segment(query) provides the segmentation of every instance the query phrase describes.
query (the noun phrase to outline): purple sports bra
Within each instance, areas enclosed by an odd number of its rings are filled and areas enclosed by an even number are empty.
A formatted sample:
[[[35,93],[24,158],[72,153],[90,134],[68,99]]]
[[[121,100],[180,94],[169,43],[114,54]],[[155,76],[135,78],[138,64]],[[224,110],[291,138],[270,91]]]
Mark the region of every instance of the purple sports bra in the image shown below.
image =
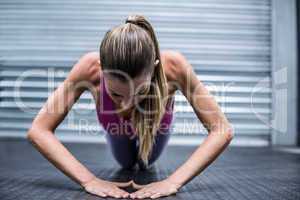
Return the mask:
[[[136,136],[131,119],[124,118],[117,114],[115,105],[113,101],[107,92],[105,85],[105,81],[102,77],[101,80],[99,94],[99,104],[96,106],[98,121],[107,132],[112,135],[126,135],[130,137],[134,137]],[[173,95],[172,100],[168,102],[165,113],[162,118],[158,132],[165,133],[169,131],[173,118],[173,112],[175,99]]]

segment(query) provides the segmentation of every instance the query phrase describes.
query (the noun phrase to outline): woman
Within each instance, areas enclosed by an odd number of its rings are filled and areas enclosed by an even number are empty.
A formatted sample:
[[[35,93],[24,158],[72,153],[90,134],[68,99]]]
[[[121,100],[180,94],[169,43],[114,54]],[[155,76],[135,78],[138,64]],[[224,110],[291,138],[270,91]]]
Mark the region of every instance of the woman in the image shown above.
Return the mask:
[[[28,138],[46,158],[65,174],[78,183],[88,192],[102,197],[129,198],[156,198],[173,194],[212,163],[231,141],[233,134],[230,124],[207,89],[198,79],[191,66],[182,54],[172,51],[165,51],[160,53],[159,46],[153,29],[150,23],[142,15],[130,15],[124,23],[107,32],[100,46],[100,54],[92,52],[86,54],[75,64],[65,80],[54,92],[49,98],[34,120],[28,134]],[[54,135],[54,131],[67,114],[71,107],[85,90],[90,91],[95,99],[98,119],[101,124],[107,132],[106,137],[114,157],[123,168],[130,169],[138,165],[142,169],[146,169],[157,160],[167,143],[170,135],[169,128],[173,117],[174,95],[178,89],[185,95],[200,120],[209,131],[209,135],[187,161],[166,179],[146,185],[138,185],[131,181],[127,183],[121,183],[106,181],[95,176],[72,155]],[[139,189],[135,192],[130,194],[120,188],[130,186]],[[129,126],[123,127],[126,122]]]

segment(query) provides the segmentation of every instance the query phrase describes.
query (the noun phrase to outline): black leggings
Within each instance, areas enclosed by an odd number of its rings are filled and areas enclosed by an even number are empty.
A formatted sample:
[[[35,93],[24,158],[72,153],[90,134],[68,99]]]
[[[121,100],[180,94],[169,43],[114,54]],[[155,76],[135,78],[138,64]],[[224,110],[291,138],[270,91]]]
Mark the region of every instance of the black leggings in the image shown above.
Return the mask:
[[[129,169],[134,168],[135,164],[139,162],[138,157],[138,150],[139,148],[136,136],[134,139],[133,139],[126,135],[119,135],[105,134],[107,141],[108,144],[116,161],[120,164],[121,167],[125,169]],[[148,163],[149,166],[155,162],[159,157],[163,151],[163,150],[167,144],[170,136],[169,132],[165,133],[158,133],[155,138],[155,142],[153,146],[152,152]]]

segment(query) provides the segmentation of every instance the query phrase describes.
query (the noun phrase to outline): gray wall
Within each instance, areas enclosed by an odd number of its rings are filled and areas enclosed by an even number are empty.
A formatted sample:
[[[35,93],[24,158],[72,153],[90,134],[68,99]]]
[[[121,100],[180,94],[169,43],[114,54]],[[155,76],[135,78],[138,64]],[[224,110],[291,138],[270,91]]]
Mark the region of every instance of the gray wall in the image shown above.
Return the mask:
[[[30,0],[26,1],[16,0],[1,0],[0,6],[0,136],[24,136],[34,116],[50,94],[64,78],[68,72],[81,55],[89,51],[98,51],[99,44],[106,30],[123,22],[129,13],[142,13],[149,19],[155,28],[162,50],[169,49],[180,51],[186,56],[201,80],[215,96],[219,104],[235,128],[236,138],[244,139],[245,144],[249,144],[254,141],[259,141],[265,144],[269,144],[271,133],[270,122],[272,111],[271,46],[271,14],[272,9],[270,0],[223,0],[155,1],[98,1],[94,0],[82,1],[77,0],[49,1]],[[98,140],[101,128],[97,122],[94,103],[89,93],[85,93],[56,131],[58,136],[65,139]],[[206,132],[186,100],[179,91],[176,96],[175,115],[173,134],[186,139],[194,136],[198,138],[205,136]]]

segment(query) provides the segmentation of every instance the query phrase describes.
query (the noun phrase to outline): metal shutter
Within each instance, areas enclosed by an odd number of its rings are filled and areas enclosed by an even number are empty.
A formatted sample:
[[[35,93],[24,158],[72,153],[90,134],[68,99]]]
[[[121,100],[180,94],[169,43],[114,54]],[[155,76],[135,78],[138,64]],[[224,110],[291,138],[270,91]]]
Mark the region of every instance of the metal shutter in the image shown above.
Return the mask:
[[[68,72],[81,55],[89,51],[98,51],[99,44],[106,30],[123,22],[128,13],[140,13],[145,15],[153,25],[157,34],[161,49],[172,49],[182,52],[188,59],[203,82],[216,98],[229,119],[234,124],[236,136],[248,136],[252,138],[264,138],[267,142],[270,135],[269,123],[271,115],[270,65],[271,25],[271,6],[270,0],[230,0],[144,1],[122,1],[118,0],[106,1],[89,0],[85,1],[73,0],[55,0],[49,1],[29,0],[25,1],[17,0],[1,0],[0,5],[0,135],[19,136],[24,136],[37,112],[55,87],[62,82]],[[84,138],[99,136],[100,127],[97,121],[94,103],[90,94],[85,92],[56,131],[59,136],[67,138],[77,136]],[[191,135],[205,133],[191,107],[179,91],[176,96],[175,117],[173,127],[174,134]],[[17,85],[21,86],[18,91]]]

